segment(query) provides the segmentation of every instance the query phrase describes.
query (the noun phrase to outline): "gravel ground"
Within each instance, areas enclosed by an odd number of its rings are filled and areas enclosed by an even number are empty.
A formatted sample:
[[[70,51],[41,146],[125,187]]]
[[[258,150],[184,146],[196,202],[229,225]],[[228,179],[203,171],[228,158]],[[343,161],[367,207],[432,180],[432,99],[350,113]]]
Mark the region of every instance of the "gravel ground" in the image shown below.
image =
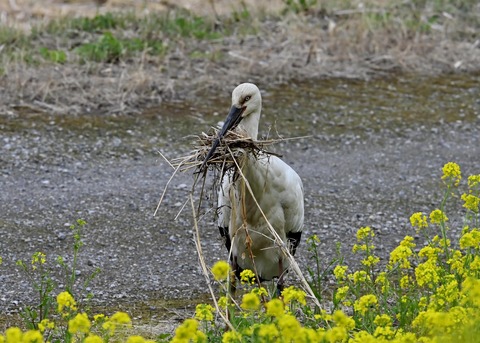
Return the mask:
[[[190,147],[190,139],[182,139],[189,133],[199,133],[220,120],[228,107],[230,90],[225,90],[225,97],[217,98],[206,97],[201,104],[171,103],[138,116],[100,117],[64,117],[26,113],[3,119],[0,158],[0,256],[4,257],[0,270],[0,313],[6,314],[6,324],[24,305],[33,302],[34,295],[26,278],[15,264],[18,259],[29,260],[34,251],[44,251],[51,262],[60,254],[70,262],[73,241],[69,227],[78,217],[86,220],[78,277],[81,281],[98,266],[102,271],[90,285],[96,305],[104,307],[107,312],[117,309],[128,310],[137,320],[154,322],[160,331],[172,330],[175,318],[181,317],[206,296],[206,285],[197,260],[190,211],[185,210],[174,220],[190,191],[192,175],[178,175],[170,185],[164,203],[155,218],[153,213],[172,170],[159,155],[158,151],[171,158],[185,155]],[[321,239],[321,255],[327,260],[334,255],[336,242],[342,242],[348,261],[353,261],[349,253],[359,227],[369,225],[376,231],[378,253],[385,262],[390,250],[407,234],[415,235],[407,220],[414,211],[432,211],[441,199],[440,178],[442,165],[450,160],[459,163],[465,175],[479,173],[480,139],[480,113],[477,95],[479,90],[473,77],[449,82],[447,87],[425,79],[428,96],[417,93],[414,79],[359,83],[339,80],[292,84],[288,87],[264,89],[265,124],[275,124],[278,131],[288,137],[307,135],[312,137],[279,144],[278,149],[304,180],[306,203],[305,238],[316,233]],[[227,257],[212,215],[208,216],[200,223],[205,257],[208,265]],[[309,264],[304,241],[297,253],[302,271]],[[461,218],[452,215],[451,225],[458,228]],[[57,265],[54,275],[61,285],[60,271]],[[384,99],[390,106],[380,105],[379,100]]]

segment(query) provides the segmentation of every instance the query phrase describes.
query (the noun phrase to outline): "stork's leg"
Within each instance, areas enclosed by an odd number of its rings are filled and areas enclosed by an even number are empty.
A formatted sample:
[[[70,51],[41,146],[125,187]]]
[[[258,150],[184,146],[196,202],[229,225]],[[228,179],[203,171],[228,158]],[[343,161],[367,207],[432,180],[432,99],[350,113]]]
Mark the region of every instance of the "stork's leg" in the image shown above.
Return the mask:
[[[284,288],[284,280],[283,259],[281,258],[280,257],[278,265],[279,267],[279,275],[277,283],[277,296],[280,297],[282,292]]]
[[[229,295],[233,298],[235,297],[236,289],[236,272],[238,267],[237,260],[236,256],[234,257],[232,257],[231,264],[230,284],[229,287]]]
[[[230,281],[228,286],[227,295],[227,304],[231,303],[235,297],[236,289],[236,271],[238,267],[236,257],[232,257],[231,260],[231,264]],[[230,306],[227,306],[227,316],[228,320],[231,320],[232,316]]]

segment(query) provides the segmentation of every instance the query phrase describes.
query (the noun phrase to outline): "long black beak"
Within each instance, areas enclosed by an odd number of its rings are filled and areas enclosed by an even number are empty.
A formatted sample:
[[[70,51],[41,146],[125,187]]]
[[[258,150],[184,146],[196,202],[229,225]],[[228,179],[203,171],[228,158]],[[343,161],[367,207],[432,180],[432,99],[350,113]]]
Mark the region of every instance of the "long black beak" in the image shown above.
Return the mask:
[[[247,107],[241,107],[239,108],[235,106],[232,106],[226,119],[223,126],[219,132],[217,137],[214,142],[203,163],[199,171],[203,171],[206,164],[211,158],[219,145],[221,140],[228,131],[235,128],[240,122],[243,118],[242,115],[246,108]]]

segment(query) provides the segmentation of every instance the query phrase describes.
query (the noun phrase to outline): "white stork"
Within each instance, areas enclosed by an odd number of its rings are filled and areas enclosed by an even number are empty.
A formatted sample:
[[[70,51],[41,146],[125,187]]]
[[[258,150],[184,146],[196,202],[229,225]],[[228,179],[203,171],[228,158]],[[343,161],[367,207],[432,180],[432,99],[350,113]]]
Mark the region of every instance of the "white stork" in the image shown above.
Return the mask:
[[[226,248],[231,251],[230,260],[232,268],[238,278],[241,271],[247,269],[254,271],[261,282],[278,278],[277,291],[281,292],[283,288],[283,277],[290,265],[289,259],[275,241],[266,221],[265,216],[280,238],[289,248],[290,253],[294,255],[301,238],[304,215],[303,185],[299,176],[292,168],[276,156],[261,154],[254,155],[246,153],[238,160],[244,178],[231,172],[224,175],[218,197],[219,227],[220,233],[225,240]],[[259,122],[262,104],[261,94],[257,86],[251,83],[242,83],[232,91],[232,107],[205,161],[209,160],[225,134],[230,130],[234,130],[241,135],[257,140]],[[249,184],[254,197],[246,187],[245,183]]]

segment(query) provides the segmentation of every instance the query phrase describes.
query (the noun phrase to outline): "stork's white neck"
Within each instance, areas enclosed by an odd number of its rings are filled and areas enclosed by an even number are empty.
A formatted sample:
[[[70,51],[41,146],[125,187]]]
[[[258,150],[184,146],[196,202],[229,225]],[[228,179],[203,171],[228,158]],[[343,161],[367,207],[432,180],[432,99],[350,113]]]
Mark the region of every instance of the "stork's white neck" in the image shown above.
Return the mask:
[[[238,128],[241,133],[253,139],[253,140],[257,140],[259,123],[261,108],[260,108],[254,112],[251,113],[247,116],[238,124]]]

